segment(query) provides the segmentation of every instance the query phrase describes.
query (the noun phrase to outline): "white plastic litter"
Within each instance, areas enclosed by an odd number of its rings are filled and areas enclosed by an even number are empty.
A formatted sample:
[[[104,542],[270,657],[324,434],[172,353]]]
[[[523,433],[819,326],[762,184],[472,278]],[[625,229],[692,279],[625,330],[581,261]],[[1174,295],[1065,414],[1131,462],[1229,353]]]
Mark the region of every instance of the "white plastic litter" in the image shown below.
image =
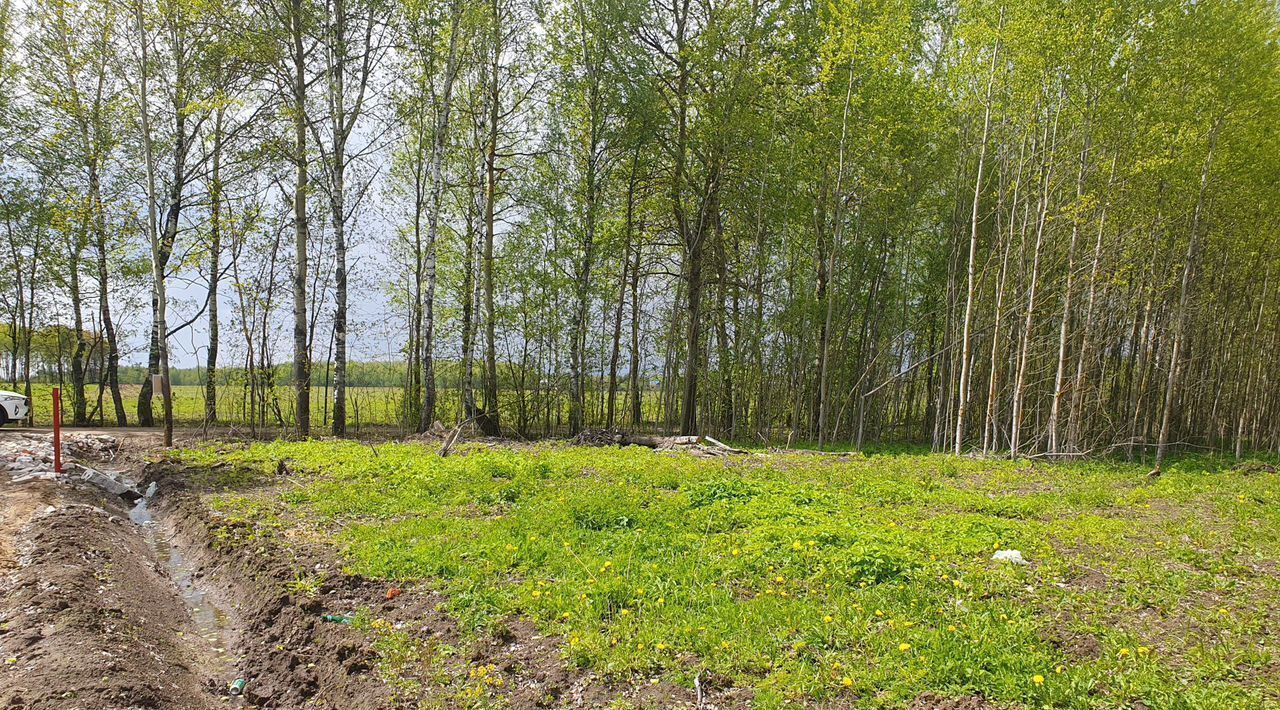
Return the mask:
[[[991,559],[995,561],[1007,562],[1016,565],[1027,565],[1028,563],[1024,558],[1022,554],[1019,550],[1010,549],[1008,550],[999,550],[994,553]]]

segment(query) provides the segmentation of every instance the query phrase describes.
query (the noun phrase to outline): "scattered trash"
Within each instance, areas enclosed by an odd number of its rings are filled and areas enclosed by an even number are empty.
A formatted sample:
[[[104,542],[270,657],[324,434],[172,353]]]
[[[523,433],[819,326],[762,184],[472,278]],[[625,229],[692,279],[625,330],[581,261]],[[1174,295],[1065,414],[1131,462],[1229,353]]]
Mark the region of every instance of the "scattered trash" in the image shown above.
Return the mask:
[[[242,695],[247,684],[246,680],[242,678],[238,678],[229,685],[229,694],[235,696]]]
[[[349,615],[344,615],[326,614],[322,616],[322,620],[327,622],[345,624],[350,624],[354,621],[354,617]]]
[[[999,550],[994,553],[991,559],[995,561],[1001,561],[1010,563],[1016,565],[1027,565],[1028,563],[1024,558],[1022,554],[1019,550],[1010,549],[1008,550]]]
[[[397,587],[392,587],[387,590],[386,595],[386,599],[389,600],[395,599],[397,597],[402,593],[401,589]]]

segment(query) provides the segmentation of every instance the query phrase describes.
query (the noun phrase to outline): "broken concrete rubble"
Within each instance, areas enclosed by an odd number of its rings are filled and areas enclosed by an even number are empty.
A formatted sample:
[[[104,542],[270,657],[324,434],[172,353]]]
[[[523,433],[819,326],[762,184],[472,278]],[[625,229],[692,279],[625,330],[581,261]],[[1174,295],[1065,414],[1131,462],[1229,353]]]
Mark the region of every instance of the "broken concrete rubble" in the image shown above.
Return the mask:
[[[131,480],[116,472],[98,470],[85,465],[80,461],[90,458],[102,461],[113,461],[121,445],[115,437],[99,434],[70,434],[63,437],[62,456],[63,462],[61,476],[54,471],[52,434],[16,433],[0,436],[0,469],[8,473],[12,482],[19,483],[34,480],[58,480],[71,483],[73,477],[132,503],[142,497]]]

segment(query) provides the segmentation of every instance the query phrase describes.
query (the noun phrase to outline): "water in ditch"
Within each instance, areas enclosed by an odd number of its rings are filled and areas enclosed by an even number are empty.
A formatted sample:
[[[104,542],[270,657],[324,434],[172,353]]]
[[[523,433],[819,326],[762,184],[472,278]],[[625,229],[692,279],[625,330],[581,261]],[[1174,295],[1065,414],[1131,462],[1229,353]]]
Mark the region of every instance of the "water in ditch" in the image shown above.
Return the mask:
[[[230,649],[231,622],[226,610],[217,604],[197,582],[195,568],[170,542],[171,538],[157,524],[148,503],[157,490],[154,481],[129,514],[130,519],[139,526],[146,541],[153,551],[159,564],[163,565],[176,586],[182,599],[188,608],[198,634],[211,654],[214,666],[208,669],[213,676],[228,684],[235,680],[238,660]]]

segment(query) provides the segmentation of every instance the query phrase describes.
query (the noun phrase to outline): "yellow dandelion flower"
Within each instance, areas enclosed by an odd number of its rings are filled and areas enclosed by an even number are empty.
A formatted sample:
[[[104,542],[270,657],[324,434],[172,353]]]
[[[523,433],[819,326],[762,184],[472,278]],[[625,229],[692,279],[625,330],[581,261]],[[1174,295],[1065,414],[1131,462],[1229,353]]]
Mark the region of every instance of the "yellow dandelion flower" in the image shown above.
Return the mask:
[[[848,676],[844,676],[841,681],[842,686],[847,687],[851,687],[853,684],[853,680]]]
[[[1150,648],[1143,646],[1138,646],[1136,650],[1139,655],[1146,655],[1150,653]]]
[[[798,541],[792,543],[792,549],[798,551],[803,549],[803,544]]]
[[[958,628],[954,625],[948,625],[947,630],[951,632],[955,632]]]
[[[665,643],[658,643],[656,646],[657,650],[661,651],[665,651],[668,647]]]
[[[737,548],[733,548],[731,552],[731,555],[735,557],[740,556],[741,552],[741,550]]]
[[[630,610],[625,608],[624,608],[619,612],[621,616],[626,616],[630,614]]]
[[[1066,669],[1067,668],[1063,665],[1057,665],[1055,668],[1055,673],[1060,674],[1064,673]]]
[[[729,641],[722,641],[720,645],[721,649],[728,650],[731,646],[731,645]]]
[[[898,648],[900,652],[907,652],[912,648],[911,644],[905,642],[900,644]]]
[[[1122,658],[1131,656],[1131,652],[1129,648],[1125,647],[1120,649],[1117,655]]]
[[[822,620],[826,623],[831,623],[834,621],[834,617],[830,615],[825,615]]]
[[[1040,686],[1044,684],[1045,679],[1043,675],[1037,674],[1034,675],[1032,680],[1035,685]]]

